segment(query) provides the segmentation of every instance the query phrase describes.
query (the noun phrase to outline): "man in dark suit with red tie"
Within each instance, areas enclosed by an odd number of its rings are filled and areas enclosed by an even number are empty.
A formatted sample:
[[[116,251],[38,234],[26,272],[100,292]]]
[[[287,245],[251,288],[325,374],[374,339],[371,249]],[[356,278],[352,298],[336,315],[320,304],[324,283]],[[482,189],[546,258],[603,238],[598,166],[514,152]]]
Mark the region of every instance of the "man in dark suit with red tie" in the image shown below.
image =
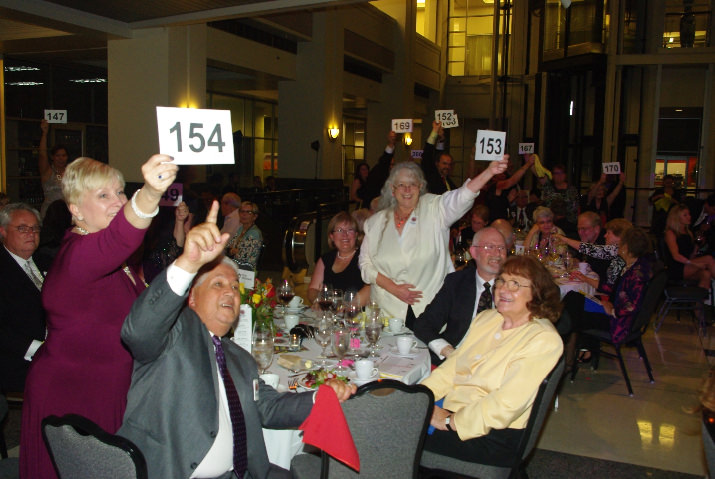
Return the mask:
[[[506,248],[505,239],[499,231],[491,227],[487,227],[478,231],[474,236],[469,252],[475,260],[476,268],[468,267],[447,275],[442,286],[432,301],[414,322],[414,335],[429,346],[433,365],[439,365],[455,350],[467,332],[474,317],[483,310],[493,308],[492,288],[494,280],[506,258]]]
[[[24,203],[12,203],[0,210],[0,236],[2,243],[0,250],[0,388],[4,392],[20,392],[24,390],[25,379],[32,357],[44,340],[46,332],[45,315],[41,300],[41,289],[44,276],[43,271],[46,265],[36,265],[32,257],[39,244],[40,228],[40,217],[38,211]]]

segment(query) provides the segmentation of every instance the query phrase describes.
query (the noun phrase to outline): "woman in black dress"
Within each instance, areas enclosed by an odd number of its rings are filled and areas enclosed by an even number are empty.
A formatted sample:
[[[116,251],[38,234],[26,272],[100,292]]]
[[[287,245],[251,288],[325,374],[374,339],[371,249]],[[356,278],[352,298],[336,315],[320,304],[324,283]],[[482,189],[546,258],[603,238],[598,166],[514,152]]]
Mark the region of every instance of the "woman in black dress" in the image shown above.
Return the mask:
[[[357,243],[358,227],[354,218],[348,212],[340,212],[331,219],[328,226],[328,243],[332,250],[324,255],[317,261],[308,290],[308,299],[313,303],[317,298],[322,284],[328,284],[333,288],[345,291],[352,290],[358,293],[360,304],[364,305],[369,301],[370,293],[370,285],[366,285],[362,279],[358,264],[359,250]]]
[[[709,255],[695,257],[696,250],[694,238],[690,228],[691,218],[688,206],[680,204],[672,207],[668,213],[664,238],[666,247],[666,256],[668,264],[669,277],[676,280],[682,279],[696,281],[701,288],[710,289],[711,281],[715,275],[715,259]]]

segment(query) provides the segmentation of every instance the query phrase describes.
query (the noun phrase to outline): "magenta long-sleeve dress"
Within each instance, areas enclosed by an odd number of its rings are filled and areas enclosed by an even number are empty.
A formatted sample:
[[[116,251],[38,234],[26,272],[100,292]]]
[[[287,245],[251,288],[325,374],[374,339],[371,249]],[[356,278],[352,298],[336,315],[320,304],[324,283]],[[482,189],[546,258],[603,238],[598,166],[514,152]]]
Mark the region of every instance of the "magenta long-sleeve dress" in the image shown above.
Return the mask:
[[[22,479],[40,479],[57,478],[41,435],[41,420],[50,415],[79,414],[89,418],[111,434],[121,426],[132,370],[132,358],[120,341],[120,330],[133,302],[145,287],[143,283],[133,271],[134,284],[122,267],[123,263],[139,246],[146,230],[137,229],[127,222],[122,209],[106,229],[84,236],[71,232],[67,232],[60,250],[43,285],[42,298],[47,314],[48,337],[34,357],[27,377],[23,409],[20,454],[20,470]]]

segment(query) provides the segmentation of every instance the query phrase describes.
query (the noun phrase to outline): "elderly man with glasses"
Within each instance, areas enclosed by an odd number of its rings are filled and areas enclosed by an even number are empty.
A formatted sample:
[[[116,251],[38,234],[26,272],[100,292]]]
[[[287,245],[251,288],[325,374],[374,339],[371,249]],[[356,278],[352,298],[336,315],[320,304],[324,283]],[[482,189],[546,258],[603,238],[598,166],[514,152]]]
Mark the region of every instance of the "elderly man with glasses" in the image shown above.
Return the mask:
[[[454,351],[468,331],[470,324],[477,313],[494,307],[492,294],[495,278],[499,272],[507,254],[505,240],[501,233],[493,227],[487,227],[478,231],[474,236],[469,252],[475,260],[476,268],[469,266],[461,270],[447,275],[441,288],[422,314],[415,320],[414,331],[415,335],[429,346],[433,364],[438,365]]]
[[[12,203],[0,210],[0,235],[3,245],[0,249],[0,325],[0,390],[14,392],[23,391],[25,380],[31,359],[44,340],[46,335],[45,314],[41,300],[41,294],[45,265],[36,265],[32,257],[39,245],[40,231],[40,216],[37,210],[24,203]]]

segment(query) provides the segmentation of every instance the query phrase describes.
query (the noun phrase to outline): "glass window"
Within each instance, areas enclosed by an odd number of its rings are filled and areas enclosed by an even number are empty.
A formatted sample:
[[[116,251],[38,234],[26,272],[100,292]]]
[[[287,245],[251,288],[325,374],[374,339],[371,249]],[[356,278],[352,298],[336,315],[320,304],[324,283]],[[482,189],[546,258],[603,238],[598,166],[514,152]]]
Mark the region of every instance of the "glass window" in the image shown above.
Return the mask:
[[[448,22],[449,27],[448,38],[448,74],[454,76],[486,76],[491,74],[492,65],[493,25],[493,17],[494,7],[492,2],[488,3],[481,0],[451,0],[449,9],[450,15]],[[505,12],[510,15],[510,10]]]
[[[241,187],[251,187],[253,183],[253,176],[259,176],[262,181],[268,176],[277,176],[279,168],[277,153],[277,144],[278,134],[277,127],[278,109],[275,103],[248,98],[209,92],[207,96],[207,108],[230,110],[232,119],[234,150],[236,162],[234,165],[212,165],[207,167],[207,177],[218,172],[227,178],[231,173],[239,173]]]
[[[712,8],[710,0],[666,0],[663,39],[663,48],[676,48],[707,47],[711,44],[709,40],[712,21]]]

